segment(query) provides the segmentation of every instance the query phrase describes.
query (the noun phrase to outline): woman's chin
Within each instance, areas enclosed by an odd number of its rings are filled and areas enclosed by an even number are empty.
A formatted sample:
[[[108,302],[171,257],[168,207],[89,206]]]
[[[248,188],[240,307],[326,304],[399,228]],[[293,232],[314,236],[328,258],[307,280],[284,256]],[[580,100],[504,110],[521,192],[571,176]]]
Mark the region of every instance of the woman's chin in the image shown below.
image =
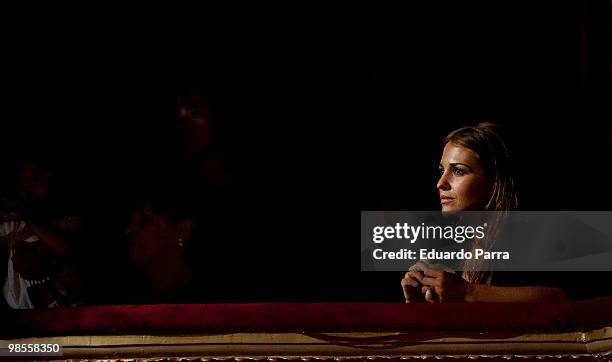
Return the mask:
[[[443,204],[441,209],[442,213],[453,213],[461,211],[461,209],[451,204]]]

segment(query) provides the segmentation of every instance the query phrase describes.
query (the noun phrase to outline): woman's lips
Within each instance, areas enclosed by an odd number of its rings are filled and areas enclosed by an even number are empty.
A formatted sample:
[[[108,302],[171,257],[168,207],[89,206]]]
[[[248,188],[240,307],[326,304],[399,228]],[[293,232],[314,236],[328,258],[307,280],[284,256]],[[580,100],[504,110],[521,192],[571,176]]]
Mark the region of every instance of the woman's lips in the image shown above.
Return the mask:
[[[454,201],[455,200],[454,198],[446,197],[440,197],[440,200],[441,204],[446,204]]]

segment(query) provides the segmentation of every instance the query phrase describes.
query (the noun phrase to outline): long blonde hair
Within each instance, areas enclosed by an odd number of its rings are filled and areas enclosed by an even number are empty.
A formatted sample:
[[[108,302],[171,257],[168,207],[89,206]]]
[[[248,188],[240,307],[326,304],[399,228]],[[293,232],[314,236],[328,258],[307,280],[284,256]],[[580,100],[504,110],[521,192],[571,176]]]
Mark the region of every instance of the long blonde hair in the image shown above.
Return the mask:
[[[493,191],[483,211],[496,211],[494,220],[488,220],[487,235],[482,241],[473,246],[490,250],[499,234],[508,212],[518,208],[518,201],[516,181],[509,151],[501,135],[501,130],[498,125],[487,122],[483,122],[476,125],[463,127],[453,131],[445,137],[444,144],[451,143],[467,148],[473,151],[479,156],[480,162],[486,173],[493,183]],[[483,260],[467,260],[464,265],[465,273],[469,281],[475,283],[490,283],[492,273],[483,271],[484,267]]]

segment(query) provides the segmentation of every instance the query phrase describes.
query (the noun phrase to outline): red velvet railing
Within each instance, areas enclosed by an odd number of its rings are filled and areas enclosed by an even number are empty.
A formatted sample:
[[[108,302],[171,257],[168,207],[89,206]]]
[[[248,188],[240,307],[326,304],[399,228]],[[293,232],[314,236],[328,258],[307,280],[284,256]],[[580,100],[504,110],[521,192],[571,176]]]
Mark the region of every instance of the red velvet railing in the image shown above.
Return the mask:
[[[7,336],[27,336],[144,333],[196,333],[273,331],[277,332],[300,331],[324,332],[345,331],[513,331],[562,330],[568,328],[608,326],[612,324],[612,297],[584,301],[554,303],[424,304],[352,303],[270,304],[148,305],[100,306],[23,311],[9,311],[2,324],[3,334]]]

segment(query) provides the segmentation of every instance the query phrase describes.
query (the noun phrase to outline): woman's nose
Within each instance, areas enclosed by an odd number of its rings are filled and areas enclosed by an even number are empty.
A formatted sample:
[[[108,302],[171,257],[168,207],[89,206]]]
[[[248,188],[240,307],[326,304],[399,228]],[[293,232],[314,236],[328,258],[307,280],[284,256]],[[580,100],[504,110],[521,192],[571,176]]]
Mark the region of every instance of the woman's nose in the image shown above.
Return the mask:
[[[139,220],[138,216],[132,216],[132,217],[127,227],[126,228],[125,233],[128,237],[129,236],[133,234],[138,230],[139,224]]]
[[[440,177],[436,185],[439,190],[443,190],[446,191],[450,189],[450,184],[448,183],[446,171]]]

